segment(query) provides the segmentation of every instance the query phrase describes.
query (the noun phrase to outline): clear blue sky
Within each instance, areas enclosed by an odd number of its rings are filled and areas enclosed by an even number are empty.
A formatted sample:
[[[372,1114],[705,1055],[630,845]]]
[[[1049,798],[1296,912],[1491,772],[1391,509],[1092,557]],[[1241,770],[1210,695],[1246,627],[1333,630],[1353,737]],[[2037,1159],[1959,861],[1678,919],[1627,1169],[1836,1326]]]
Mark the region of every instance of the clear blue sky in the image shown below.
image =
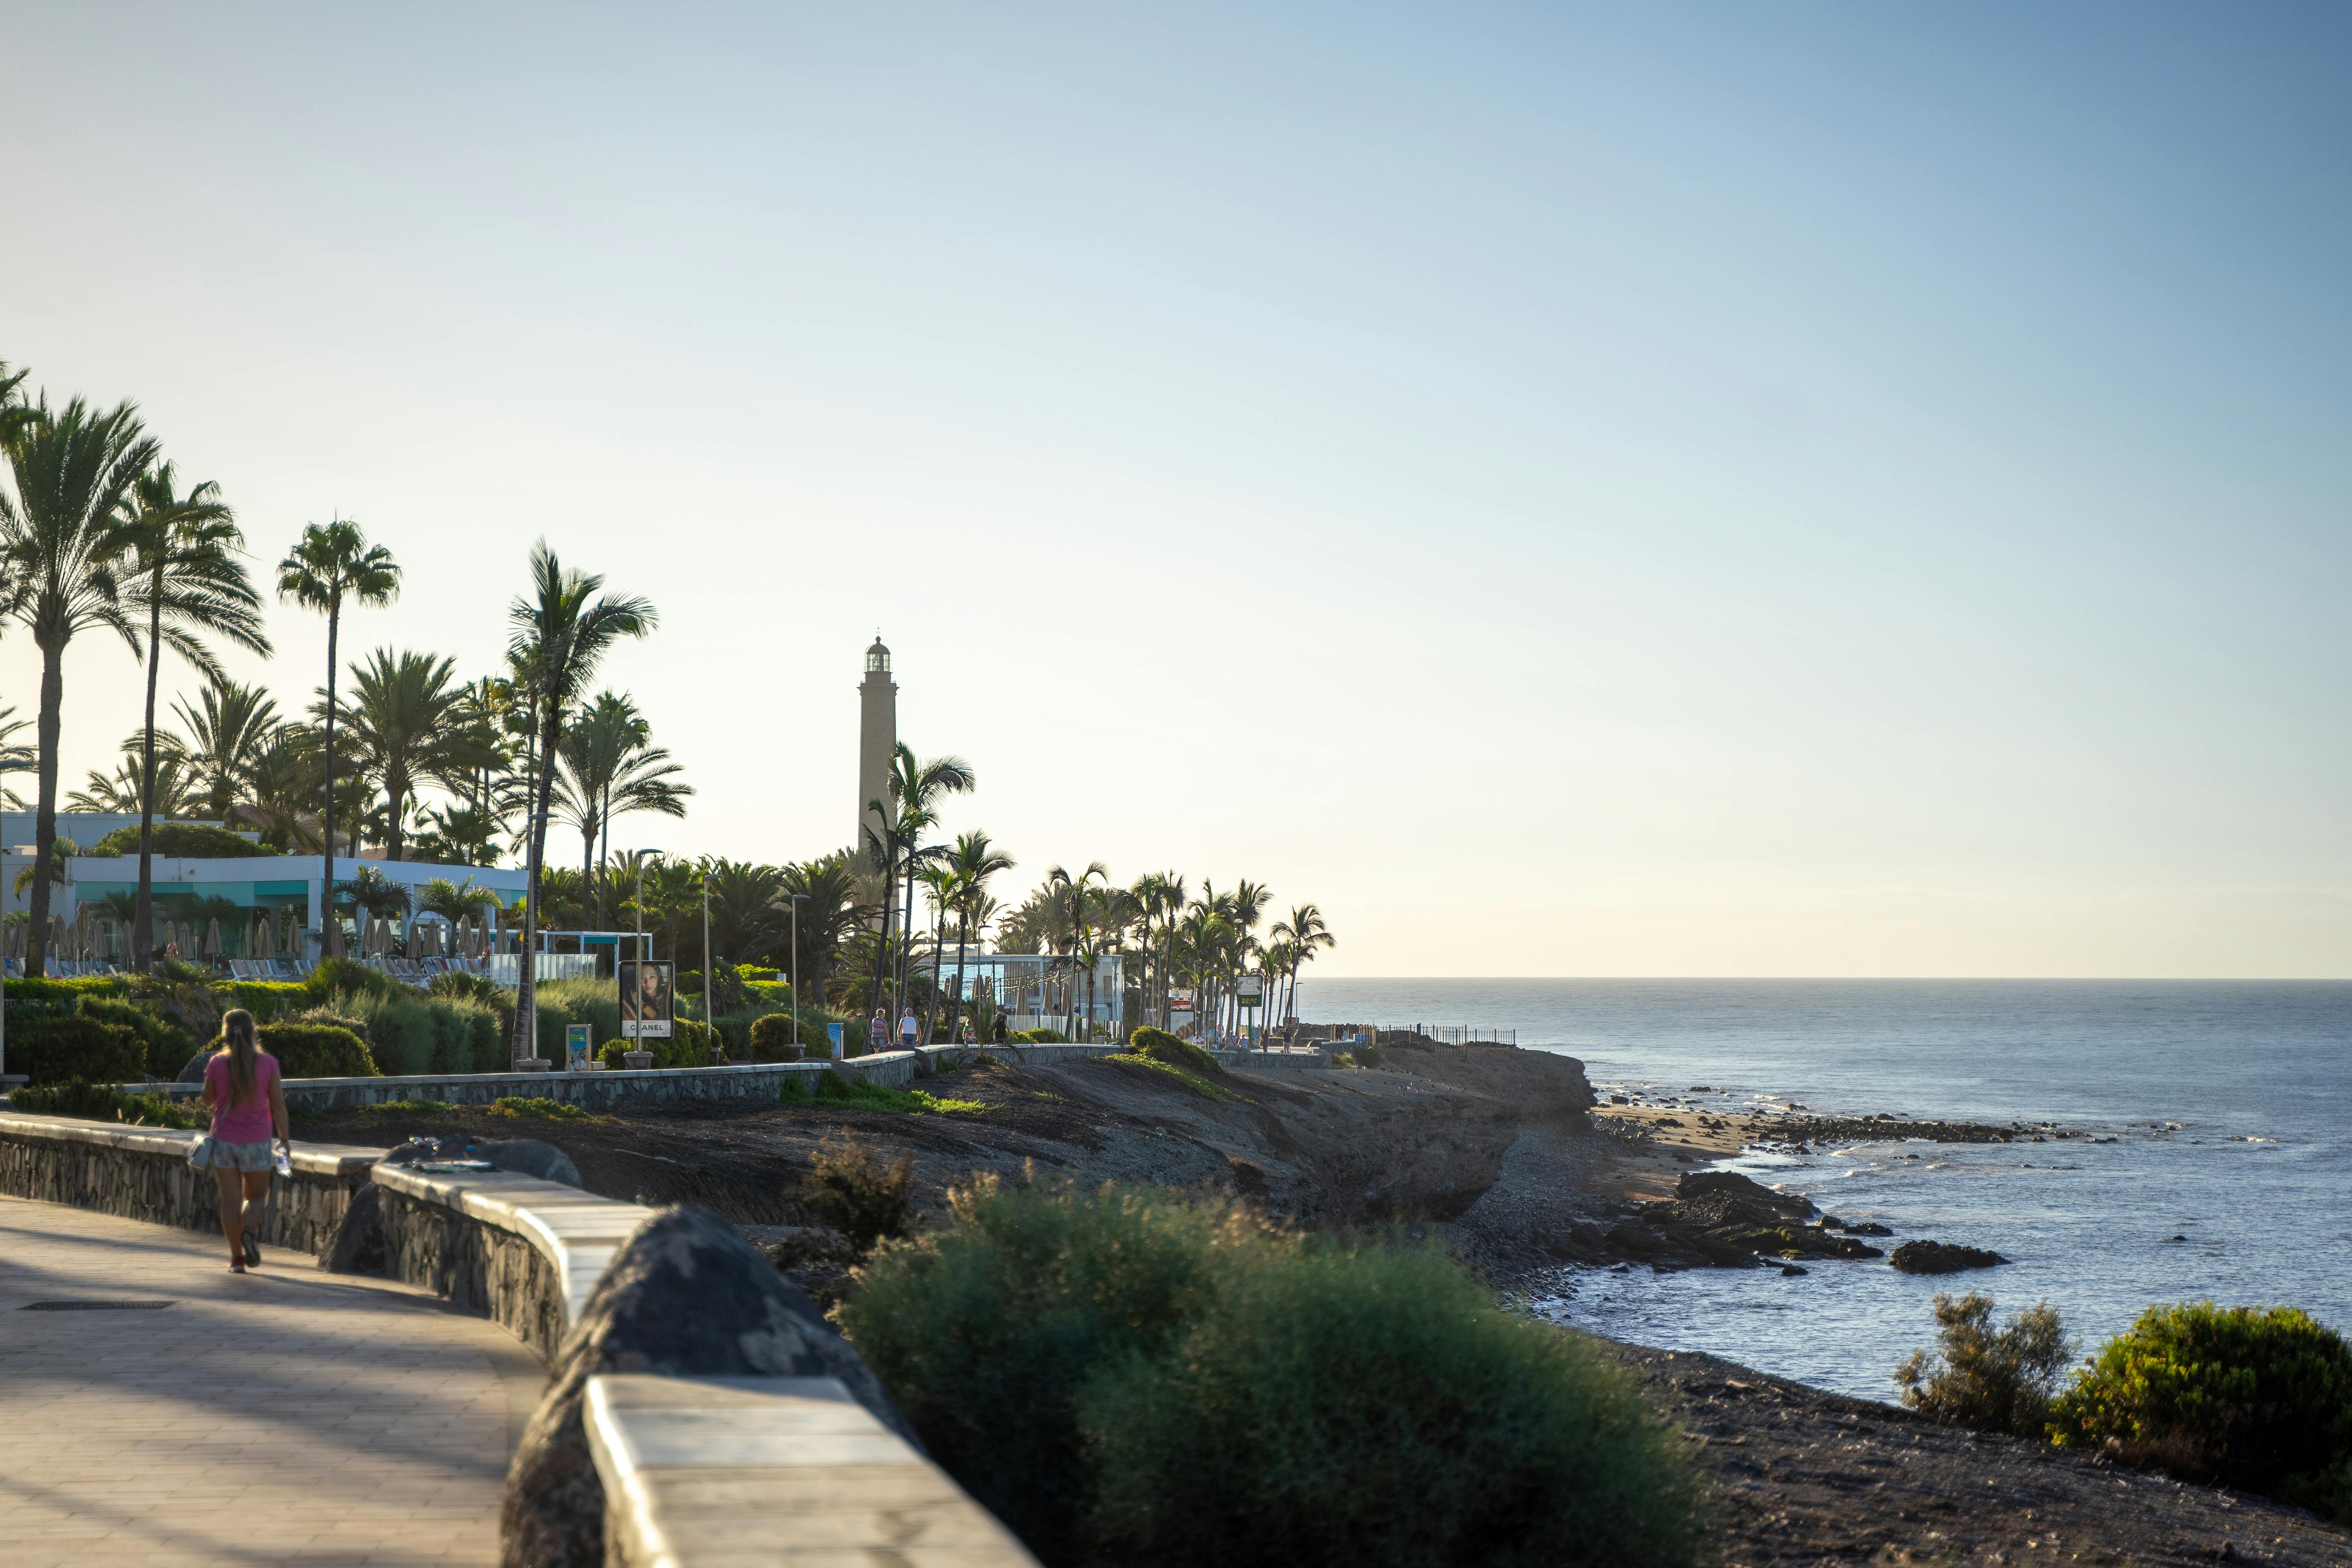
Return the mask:
[[[411,567],[399,610],[354,622],[346,647],[425,646],[487,668],[533,537],[657,600],[666,630],[613,664],[702,791],[688,821],[626,823],[615,841],[772,860],[834,848],[850,830],[858,653],[878,626],[898,653],[908,739],[972,759],[984,784],[951,826],[984,825],[1022,860],[1011,895],[1055,861],[1266,880],[1280,902],[1318,899],[1343,940],[1326,970],[1367,974],[2352,974],[2351,442],[2352,13],[2336,6],[910,7],[19,7],[0,42],[0,353],[56,394],[137,398],[183,472],[220,479],[266,563],[310,520],[354,515]],[[95,639],[68,661],[68,778],[105,763],[136,719],[137,668]],[[321,628],[282,610],[270,680],[291,695],[318,684]],[[0,639],[0,702],[32,707],[32,649]]]

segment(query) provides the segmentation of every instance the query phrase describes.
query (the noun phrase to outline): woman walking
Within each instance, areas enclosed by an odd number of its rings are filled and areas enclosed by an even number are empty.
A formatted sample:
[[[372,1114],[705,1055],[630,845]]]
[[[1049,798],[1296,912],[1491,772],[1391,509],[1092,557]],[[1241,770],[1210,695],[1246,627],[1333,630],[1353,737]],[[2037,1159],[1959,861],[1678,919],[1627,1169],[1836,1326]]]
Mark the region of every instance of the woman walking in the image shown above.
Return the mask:
[[[868,1054],[877,1054],[887,1051],[889,1046],[890,1030],[886,1008],[877,1007],[868,1024]]]
[[[213,1171],[219,1188],[220,1219],[230,1254],[229,1271],[239,1274],[260,1264],[257,1207],[267,1196],[273,1162],[270,1136],[274,1126],[279,1145],[290,1151],[290,1133],[278,1058],[258,1049],[253,1016],[245,1009],[233,1009],[223,1017],[224,1047],[206,1061],[200,1103],[213,1110],[212,1131],[191,1150],[190,1164]]]

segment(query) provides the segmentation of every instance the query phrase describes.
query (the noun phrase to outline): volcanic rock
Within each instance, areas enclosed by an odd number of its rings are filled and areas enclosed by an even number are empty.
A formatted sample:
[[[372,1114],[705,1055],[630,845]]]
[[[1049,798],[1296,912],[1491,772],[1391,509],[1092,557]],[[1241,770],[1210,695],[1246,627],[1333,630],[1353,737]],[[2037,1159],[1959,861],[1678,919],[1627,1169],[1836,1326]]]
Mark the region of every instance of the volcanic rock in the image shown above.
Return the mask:
[[[2008,1261],[2003,1256],[1992,1251],[1927,1240],[1907,1242],[1895,1248],[1889,1262],[1899,1271],[1916,1274],[1945,1274],[2003,1264]]]
[[[605,1497],[584,1433],[582,1407],[589,1377],[620,1372],[685,1376],[826,1377],[837,1379],[881,1424],[920,1449],[912,1430],[857,1352],[826,1322],[814,1302],[727,1224],[701,1210],[679,1207],[659,1211],[624,1243],[551,1362],[550,1384],[509,1471],[500,1520],[501,1562],[518,1568],[599,1568],[606,1562],[604,1531]]]

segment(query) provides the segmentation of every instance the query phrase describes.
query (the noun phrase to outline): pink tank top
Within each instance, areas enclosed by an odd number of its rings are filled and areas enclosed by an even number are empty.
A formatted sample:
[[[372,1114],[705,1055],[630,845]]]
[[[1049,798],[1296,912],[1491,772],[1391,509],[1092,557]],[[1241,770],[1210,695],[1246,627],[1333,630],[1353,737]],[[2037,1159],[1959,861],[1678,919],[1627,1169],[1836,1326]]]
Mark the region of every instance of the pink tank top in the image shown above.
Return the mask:
[[[221,1142],[253,1143],[269,1141],[273,1134],[269,1091],[271,1084],[279,1078],[278,1062],[269,1052],[257,1052],[253,1091],[232,1108],[229,1103],[232,1088],[227,1053],[220,1051],[205,1061],[205,1078],[215,1099],[211,1135]]]

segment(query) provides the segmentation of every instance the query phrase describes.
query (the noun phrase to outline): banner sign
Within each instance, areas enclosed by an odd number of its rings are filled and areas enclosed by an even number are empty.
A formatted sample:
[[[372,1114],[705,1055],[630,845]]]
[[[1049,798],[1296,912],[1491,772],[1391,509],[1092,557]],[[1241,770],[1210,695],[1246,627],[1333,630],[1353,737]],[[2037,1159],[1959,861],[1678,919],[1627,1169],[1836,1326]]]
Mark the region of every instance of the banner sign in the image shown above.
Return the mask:
[[[1236,998],[1244,1007],[1255,1007],[1261,1004],[1263,993],[1263,976],[1256,973],[1247,973],[1236,977]]]
[[[673,1001],[673,964],[667,961],[630,961],[618,963],[621,1034],[626,1039],[667,1038],[672,1035]]]
[[[844,1026],[839,1023],[831,1023],[826,1026],[831,1057],[835,1059],[840,1059],[843,1054],[844,1036]]]
[[[592,1026],[585,1024],[572,1024],[566,1026],[567,1047],[567,1071],[584,1071],[592,1051]]]
[[[1189,1012],[1194,1008],[1196,990],[1191,987],[1171,988],[1169,994],[1169,1005],[1171,1010]]]

